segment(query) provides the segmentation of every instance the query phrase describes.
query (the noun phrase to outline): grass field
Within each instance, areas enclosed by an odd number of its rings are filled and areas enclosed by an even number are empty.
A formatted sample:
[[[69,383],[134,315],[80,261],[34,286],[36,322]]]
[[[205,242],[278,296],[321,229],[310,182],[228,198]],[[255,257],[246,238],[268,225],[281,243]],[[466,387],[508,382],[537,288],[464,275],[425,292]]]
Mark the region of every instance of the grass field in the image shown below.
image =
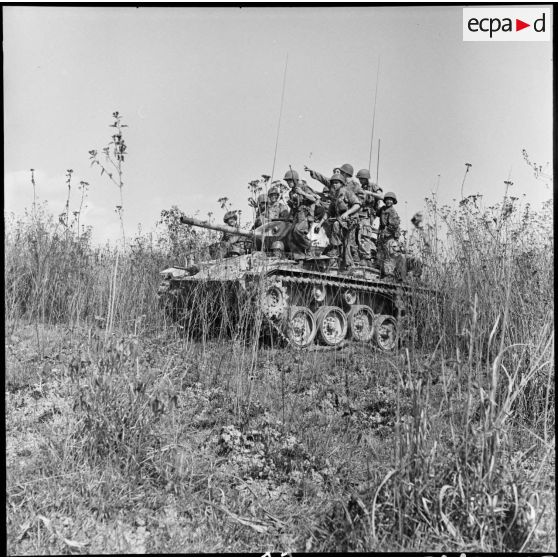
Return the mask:
[[[157,305],[158,271],[190,254],[202,257],[209,237],[187,230],[179,232],[168,222],[167,234],[157,240],[139,236],[124,249],[93,247],[87,237],[61,228],[44,211],[6,223],[6,440],[8,553],[12,555],[63,554],[277,552],[555,552],[553,244],[549,206],[539,214],[504,204],[484,211],[470,198],[456,208],[433,208],[451,231],[445,250],[430,261],[425,278],[438,294],[410,307],[401,347],[389,355],[359,344],[328,353],[266,347],[243,337],[192,341],[169,324]]]

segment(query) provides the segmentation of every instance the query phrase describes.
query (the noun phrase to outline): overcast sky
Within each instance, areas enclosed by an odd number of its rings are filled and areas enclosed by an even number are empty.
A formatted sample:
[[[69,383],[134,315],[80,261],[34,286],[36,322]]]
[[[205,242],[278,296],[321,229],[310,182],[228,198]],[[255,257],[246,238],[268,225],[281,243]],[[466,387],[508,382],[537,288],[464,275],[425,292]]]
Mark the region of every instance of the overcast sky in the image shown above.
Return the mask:
[[[129,154],[125,162],[124,208],[127,232],[152,229],[162,210],[175,204],[188,214],[213,212],[220,220],[223,213],[216,200],[225,195],[247,216],[248,181],[272,172],[285,64],[288,55],[286,84],[274,175],[281,178],[290,165],[302,175],[305,164],[329,175],[335,165],[349,162],[357,169],[368,167],[372,117],[378,58],[380,62],[372,169],[375,176],[377,140],[381,139],[379,180],[384,190],[395,190],[400,200],[399,210],[406,223],[439,182],[439,198],[445,203],[459,197],[466,162],[473,164],[465,185],[465,193],[483,193],[486,205],[500,200],[511,170],[512,194],[525,194],[535,205],[553,196],[550,187],[535,177],[522,158],[522,148],[540,165],[552,161],[552,42],[462,42],[462,7],[406,7],[144,8],[4,6],[4,120],[5,210],[19,212],[33,203],[29,169],[35,168],[38,195],[56,216],[63,210],[66,193],[64,171],[73,168],[75,185],[82,179],[91,183],[85,223],[93,226],[96,240],[117,239],[120,231],[114,208],[119,202],[118,189],[89,164],[88,150],[102,148],[110,138],[113,111],[120,111],[129,127],[125,131]],[[78,206],[77,191],[71,206]]]

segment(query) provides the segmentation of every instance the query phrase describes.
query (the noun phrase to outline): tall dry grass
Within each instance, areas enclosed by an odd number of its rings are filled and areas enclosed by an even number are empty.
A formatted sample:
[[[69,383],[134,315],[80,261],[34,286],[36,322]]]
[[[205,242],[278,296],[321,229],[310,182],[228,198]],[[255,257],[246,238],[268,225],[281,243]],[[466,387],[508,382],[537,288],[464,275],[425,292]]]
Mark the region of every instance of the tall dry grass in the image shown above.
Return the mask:
[[[18,218],[13,215],[5,217],[5,315],[9,325],[21,320],[34,323],[53,324],[90,325],[97,320],[126,331],[133,330],[139,320],[146,327],[157,327],[161,325],[157,288],[160,281],[159,272],[170,264],[186,265],[190,254],[203,254],[212,237],[183,226],[179,231],[176,225],[177,216],[176,208],[162,212],[159,234],[137,234],[125,248],[108,244],[101,246],[92,244],[90,232],[68,227],[48,213],[45,206],[38,206],[35,211]]]
[[[409,301],[407,367],[401,374],[401,387],[409,391],[414,411],[404,418],[398,413],[395,436],[395,465],[371,494],[373,505],[362,533],[372,548],[385,537],[406,548],[420,548],[423,541],[436,542],[441,550],[523,551],[536,530],[541,517],[537,489],[541,468],[525,475],[526,457],[537,450],[543,464],[554,452],[554,355],[553,244],[551,204],[547,202],[540,212],[515,207],[516,198],[505,198],[502,204],[484,209],[477,196],[469,196],[455,208],[439,208],[430,201],[431,215],[445,222],[449,236],[443,251],[426,255],[426,272],[432,292]],[[431,402],[432,385],[441,381],[444,395],[437,413]],[[419,349],[428,347],[431,351],[426,360]]]

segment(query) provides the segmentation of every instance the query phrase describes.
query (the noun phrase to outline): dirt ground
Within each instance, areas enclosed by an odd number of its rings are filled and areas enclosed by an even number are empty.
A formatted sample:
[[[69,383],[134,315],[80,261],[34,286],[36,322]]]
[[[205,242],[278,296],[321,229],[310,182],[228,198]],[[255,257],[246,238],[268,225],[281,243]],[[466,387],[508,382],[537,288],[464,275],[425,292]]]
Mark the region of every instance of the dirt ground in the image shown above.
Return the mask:
[[[6,451],[8,555],[83,554],[324,552],[328,550],[368,551],[374,543],[379,551],[401,551],[393,539],[372,540],[368,531],[356,531],[353,540],[347,534],[347,522],[357,522],[354,506],[370,511],[373,498],[366,500],[394,467],[396,423],[413,422],[413,410],[405,379],[396,371],[401,357],[355,350],[307,357],[270,350],[261,351],[250,374],[233,374],[236,364],[246,365],[234,345],[197,348],[165,336],[130,341],[142,347],[133,367],[122,366],[103,389],[94,383],[104,381],[98,373],[99,354],[95,352],[91,329],[31,326],[9,330],[6,339]],[[538,497],[532,500],[536,519],[525,551],[555,553],[555,502],[554,451],[549,451],[545,460],[530,460],[529,469],[541,468]],[[441,442],[448,436],[441,381],[432,384],[433,431]],[[459,541],[435,530],[422,535],[421,549],[434,552],[459,550]],[[112,412],[128,428],[112,432],[110,418]],[[381,531],[383,514],[378,502],[376,530]]]

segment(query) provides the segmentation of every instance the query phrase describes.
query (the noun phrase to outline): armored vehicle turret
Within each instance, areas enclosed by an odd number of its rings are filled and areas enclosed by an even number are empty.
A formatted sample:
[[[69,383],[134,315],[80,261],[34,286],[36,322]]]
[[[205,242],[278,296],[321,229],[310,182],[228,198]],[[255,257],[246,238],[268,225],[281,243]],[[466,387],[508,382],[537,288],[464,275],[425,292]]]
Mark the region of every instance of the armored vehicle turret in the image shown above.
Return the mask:
[[[194,263],[186,267],[171,267],[161,272],[162,280],[158,292],[161,302],[171,317],[189,334],[195,336],[228,335],[234,337],[248,330],[270,335],[298,348],[305,348],[317,344],[334,347],[347,342],[375,343],[381,350],[391,351],[398,343],[398,322],[404,312],[403,300],[410,287],[400,281],[381,279],[379,268],[356,265],[351,271],[341,271],[335,259],[322,254],[328,240],[323,231],[311,234],[312,246],[303,259],[293,259],[289,242],[291,224],[287,221],[271,221],[254,230],[250,231],[183,217],[184,224],[236,235],[245,242],[245,254],[226,257],[226,247],[214,251],[215,259]]]

